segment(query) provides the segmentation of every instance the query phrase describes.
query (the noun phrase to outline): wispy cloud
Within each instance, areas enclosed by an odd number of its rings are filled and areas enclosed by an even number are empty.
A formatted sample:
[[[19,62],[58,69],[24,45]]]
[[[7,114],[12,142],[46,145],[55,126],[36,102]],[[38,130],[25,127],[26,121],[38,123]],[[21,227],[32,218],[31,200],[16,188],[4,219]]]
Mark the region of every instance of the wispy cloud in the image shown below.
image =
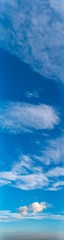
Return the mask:
[[[22,155],[20,160],[13,165],[10,171],[6,171],[0,172],[0,177],[1,181],[2,179],[4,180],[3,183],[4,186],[4,182],[7,183],[6,180],[7,181],[11,181],[9,182],[8,183],[8,185],[12,185],[12,186],[20,189],[27,190],[39,188],[41,188],[48,185],[48,179],[46,175],[45,177],[45,174],[42,169],[42,168],[38,166],[36,167],[33,162],[31,158],[30,157],[26,155]]]
[[[53,183],[51,187],[50,186],[49,190],[54,191],[61,190],[62,188],[63,186],[64,188],[64,181],[60,181],[58,180],[57,182]],[[64,177],[64,174],[63,175]]]
[[[11,181],[3,179],[0,179],[0,188],[2,186],[11,184]]]
[[[27,91],[26,93],[26,97],[29,98],[39,98],[39,91],[31,91],[33,92]]]
[[[10,2],[11,1],[4,0],[6,1],[0,1],[0,45],[8,50],[13,54],[14,54],[19,57],[19,58],[25,62],[30,64],[34,70],[47,77],[50,77],[54,79],[59,79],[63,81],[64,83],[64,16],[63,18],[64,10],[64,4],[63,0],[57,1],[49,0],[43,1],[45,0],[35,0],[35,4],[34,5],[34,0],[29,2],[29,0],[27,0],[27,4],[25,4],[25,0],[19,2],[15,0]]]
[[[59,189],[64,187],[63,180],[64,172],[64,168],[62,167],[56,167],[52,168],[51,166],[50,170],[45,170],[45,168],[41,165],[37,165],[37,167],[35,166],[35,162],[27,155],[22,155],[20,160],[14,164],[13,165],[11,169],[12,170],[6,171],[1,171],[0,174],[0,186],[5,185],[14,186],[12,187],[17,188],[25,190],[41,189],[48,190],[59,190]],[[60,181],[59,179],[60,176]]]
[[[40,153],[39,155],[35,155],[34,158],[38,160],[45,165],[50,165],[52,163],[58,165],[56,164],[63,163],[64,161],[64,137],[63,135],[59,137],[53,140],[53,139],[48,140],[50,141],[46,141],[46,143],[43,150],[43,146],[41,144],[40,149],[41,147]]]
[[[51,7],[58,13],[63,15],[64,9],[64,1],[62,0],[58,1],[58,0],[57,1],[53,0],[49,0]]]
[[[55,125],[59,124],[59,117],[57,111],[51,106],[46,105],[44,104],[38,105],[24,104],[17,102],[9,102],[7,103],[3,102],[5,103],[0,103],[0,129],[4,131],[5,130],[14,133],[21,133],[22,131],[26,132],[27,131],[39,130],[48,129],[52,129],[56,126]]]
[[[48,171],[47,175],[50,177],[55,177],[64,176],[64,167],[56,167],[52,168],[52,169]]]

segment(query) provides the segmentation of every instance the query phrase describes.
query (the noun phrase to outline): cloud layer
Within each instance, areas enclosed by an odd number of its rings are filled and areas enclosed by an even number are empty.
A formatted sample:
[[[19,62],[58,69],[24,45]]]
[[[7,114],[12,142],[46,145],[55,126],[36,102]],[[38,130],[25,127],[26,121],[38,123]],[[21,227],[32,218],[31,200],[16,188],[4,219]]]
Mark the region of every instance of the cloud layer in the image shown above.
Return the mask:
[[[4,211],[0,211],[0,222],[11,222],[24,219],[34,219],[38,220],[49,219],[53,220],[62,221],[60,220],[64,221],[64,215],[62,214],[63,215],[58,214],[54,214],[47,212],[45,212],[43,211],[49,207],[46,202],[40,202],[42,203],[37,202],[33,202],[31,205],[25,206],[20,207],[17,212],[12,212],[9,210]]]
[[[8,50],[13,54],[14,54],[19,57],[19,58],[25,62],[30,64],[34,70],[47,77],[50,77],[54,79],[60,79],[63,83],[64,81],[64,1],[62,0],[45,0],[47,1],[41,0],[24,1],[12,0],[11,2],[6,0],[0,0],[0,46]]]

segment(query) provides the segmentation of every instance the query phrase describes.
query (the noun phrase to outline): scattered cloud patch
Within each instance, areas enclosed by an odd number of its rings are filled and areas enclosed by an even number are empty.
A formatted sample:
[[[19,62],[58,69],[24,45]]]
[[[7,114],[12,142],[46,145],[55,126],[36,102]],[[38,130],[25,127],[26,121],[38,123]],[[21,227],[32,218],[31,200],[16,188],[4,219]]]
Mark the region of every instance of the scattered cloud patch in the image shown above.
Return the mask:
[[[37,98],[35,99],[39,98],[39,92],[37,91],[31,91],[33,92],[27,91],[26,93],[26,97],[31,98]]]
[[[10,182],[7,178],[7,180],[3,179],[0,179],[0,187],[2,187],[2,186],[11,184],[11,180]]]
[[[55,164],[56,165],[60,163],[63,163],[64,161],[64,136],[60,136],[62,137],[59,137],[53,140],[54,139],[51,139],[47,142],[46,143],[44,147],[44,150],[42,145],[41,148],[40,155],[35,155],[34,158],[38,160],[45,165]]]
[[[22,216],[26,216],[28,213],[28,207],[26,206],[22,206],[24,207],[20,207],[18,210],[19,212]]]
[[[61,186],[62,190],[64,186],[63,182],[64,172],[64,168],[62,167],[57,166],[55,167],[51,167],[49,171],[48,167],[46,170],[42,165],[39,165],[35,166],[35,162],[27,155],[22,155],[20,160],[14,164],[13,165],[11,169],[12,170],[6,171],[1,171],[0,174],[0,187],[5,185],[14,186],[12,187],[25,190],[42,189],[46,190],[50,190],[54,189],[57,190],[60,188],[60,184]],[[40,207],[44,207],[41,205],[39,206],[37,202],[36,205],[36,206],[34,205],[30,207],[34,208],[36,207],[37,210],[38,206]],[[44,202],[44,206],[45,208],[45,204]],[[25,209],[24,209],[25,211],[27,210]],[[59,179],[60,177],[60,181]]]
[[[3,180],[1,179],[8,181],[6,180],[11,181],[10,185],[17,188],[25,190],[28,190],[40,188],[44,187],[48,185],[48,179],[44,172],[43,172],[42,168],[38,167],[38,166],[36,167],[33,162],[31,158],[30,157],[26,155],[22,155],[21,158],[21,160],[17,163],[16,161],[15,165],[13,165],[10,171],[6,171],[0,172],[0,179]]]
[[[59,180],[51,185],[53,186],[49,188],[49,190],[54,191],[61,190],[62,188],[63,186],[64,188],[64,181],[59,181]],[[63,174],[63,176],[64,176],[64,175]]]
[[[55,177],[64,176],[64,167],[56,167],[48,171],[47,175],[50,177]]]
[[[38,203],[40,202],[33,202],[33,203],[27,206],[23,206],[18,209],[19,213],[22,215],[28,215],[28,213],[36,214],[37,213],[41,212],[45,209],[47,208],[47,204],[44,202]]]
[[[9,102],[7,103],[3,102],[5,103],[0,103],[0,129],[3,131],[8,131],[12,133],[21,133],[22,131],[24,132],[28,132],[36,130],[51,129],[52,129],[57,125],[58,125],[60,121],[59,118],[57,111],[51,106],[45,105],[46,104],[34,105],[28,104],[24,103],[24,104],[17,102]]]

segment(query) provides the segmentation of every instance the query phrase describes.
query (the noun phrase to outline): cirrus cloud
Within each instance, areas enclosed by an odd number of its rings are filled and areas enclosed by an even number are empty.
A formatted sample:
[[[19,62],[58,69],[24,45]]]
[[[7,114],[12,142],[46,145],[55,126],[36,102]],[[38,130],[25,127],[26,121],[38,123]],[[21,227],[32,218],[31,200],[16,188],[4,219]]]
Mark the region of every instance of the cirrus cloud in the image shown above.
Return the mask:
[[[20,2],[16,0],[10,2],[9,0],[2,1],[0,0],[0,46],[6,49],[13,54],[17,56],[22,60],[27,63],[29,63],[34,70],[47,77],[50,77],[54,79],[60,79],[63,83],[64,81],[64,4],[63,0],[45,0],[47,1],[41,0],[33,0],[31,1],[27,0],[25,4],[25,0]]]
[[[64,185],[63,176],[64,178],[64,168],[62,167],[55,167],[45,170],[45,168],[41,165],[37,165],[37,167],[35,166],[35,162],[28,156],[25,155],[21,157],[21,161],[16,162],[15,165],[12,166],[11,170],[5,171],[1,171],[0,174],[0,187],[3,186],[8,185],[9,187],[11,186],[18,189],[23,190],[31,190],[36,189],[53,190],[60,190],[60,188],[63,189]],[[39,206],[39,210],[40,209],[46,206],[45,203],[40,205],[37,202],[35,206],[34,203],[31,207],[34,211],[38,209]],[[24,208],[25,215],[27,213],[27,209]]]

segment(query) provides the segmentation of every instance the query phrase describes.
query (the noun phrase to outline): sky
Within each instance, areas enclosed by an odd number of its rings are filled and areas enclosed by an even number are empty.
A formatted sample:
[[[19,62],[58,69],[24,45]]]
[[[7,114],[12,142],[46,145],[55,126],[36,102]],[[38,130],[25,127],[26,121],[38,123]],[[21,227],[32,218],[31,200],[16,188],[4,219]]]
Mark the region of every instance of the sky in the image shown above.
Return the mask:
[[[59,1],[51,0],[44,2],[44,0],[26,1],[18,0],[16,1],[0,0],[0,79],[0,232],[10,231],[23,232],[54,232],[58,232],[64,234],[64,62],[63,58],[64,46],[63,47],[64,37],[63,25],[64,17],[64,4],[63,0]]]

